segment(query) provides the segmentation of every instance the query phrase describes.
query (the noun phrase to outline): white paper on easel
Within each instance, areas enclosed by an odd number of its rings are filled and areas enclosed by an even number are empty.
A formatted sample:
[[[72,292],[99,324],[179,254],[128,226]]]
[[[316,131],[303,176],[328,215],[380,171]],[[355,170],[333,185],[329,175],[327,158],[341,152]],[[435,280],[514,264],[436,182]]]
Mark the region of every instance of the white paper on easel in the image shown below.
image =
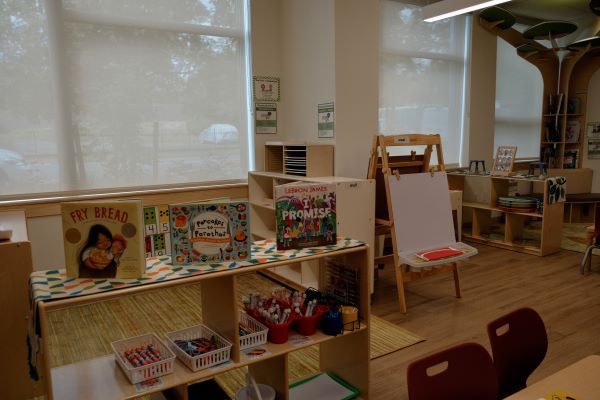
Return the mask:
[[[432,173],[420,173],[400,175],[399,180],[395,175],[388,176],[388,178],[397,248],[399,252],[416,252],[456,243],[452,215],[448,182],[445,172],[435,172],[432,177]]]

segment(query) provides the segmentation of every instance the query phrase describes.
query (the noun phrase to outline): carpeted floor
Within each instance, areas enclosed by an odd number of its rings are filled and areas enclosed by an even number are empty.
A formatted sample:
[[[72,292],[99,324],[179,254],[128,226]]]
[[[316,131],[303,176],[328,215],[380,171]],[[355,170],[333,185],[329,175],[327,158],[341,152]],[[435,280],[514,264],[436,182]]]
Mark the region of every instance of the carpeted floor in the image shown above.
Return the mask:
[[[199,303],[200,295],[200,285],[168,289],[52,312],[48,315],[49,339],[52,367],[76,362],[110,353],[110,342],[152,331],[160,334],[197,324],[202,320],[202,311]],[[402,328],[375,316],[371,316],[371,358],[374,359],[420,342],[424,339]],[[318,370],[318,346],[313,346],[290,354],[290,377],[292,381]],[[257,274],[245,274],[238,279],[238,302],[241,306],[241,297],[250,292],[259,292],[268,295],[276,284]],[[218,376],[220,383],[230,395],[244,384],[244,367]]]

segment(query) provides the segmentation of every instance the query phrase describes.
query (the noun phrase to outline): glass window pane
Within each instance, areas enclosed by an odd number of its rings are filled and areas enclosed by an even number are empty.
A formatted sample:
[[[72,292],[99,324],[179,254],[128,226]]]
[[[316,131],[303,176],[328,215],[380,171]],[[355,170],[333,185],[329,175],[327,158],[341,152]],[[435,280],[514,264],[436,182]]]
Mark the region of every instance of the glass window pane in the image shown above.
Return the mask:
[[[27,192],[34,190],[55,190],[58,184],[58,175],[51,78],[49,63],[48,40],[45,9],[41,6],[44,2],[15,0],[2,0],[0,4],[0,194],[11,194]]]
[[[450,55],[463,59],[464,55],[464,28],[465,18],[460,16],[431,23],[423,21],[421,7],[394,1],[382,1],[381,6],[380,18],[382,28],[381,41],[382,52],[423,52]]]
[[[425,134],[438,133],[442,136],[442,145],[445,163],[460,163],[462,141],[464,77],[465,67],[466,17],[456,17],[433,23],[427,23],[422,20],[421,8],[395,1],[381,1],[381,10],[379,113],[379,131],[386,134],[421,133]],[[409,154],[411,148],[393,149],[392,154]],[[432,163],[438,162],[433,156]]]
[[[516,49],[498,37],[497,57],[495,123],[494,146],[518,146],[517,157],[539,157],[540,142],[543,84],[541,74],[537,68],[517,55]]]
[[[106,17],[118,17],[122,19],[128,19],[149,22],[161,22],[184,23],[207,26],[231,28],[243,28],[243,0],[112,0],[63,0],[63,5],[66,10]]]
[[[134,29],[67,23],[68,55],[70,70],[69,87],[71,94],[74,124],[79,134],[83,166],[80,178],[86,188],[129,186],[245,178],[247,146],[243,94],[245,90],[243,47],[238,39],[139,29]]]

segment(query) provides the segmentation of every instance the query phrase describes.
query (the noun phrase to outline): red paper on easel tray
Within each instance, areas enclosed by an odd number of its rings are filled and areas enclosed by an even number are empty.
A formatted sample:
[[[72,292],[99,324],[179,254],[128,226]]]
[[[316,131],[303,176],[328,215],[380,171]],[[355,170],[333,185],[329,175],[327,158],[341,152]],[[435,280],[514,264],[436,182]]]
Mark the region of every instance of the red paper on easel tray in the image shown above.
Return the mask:
[[[451,247],[444,247],[438,249],[426,251],[427,252],[416,253],[416,256],[426,261],[433,261],[448,258],[462,254],[463,254],[463,251],[455,249]]]

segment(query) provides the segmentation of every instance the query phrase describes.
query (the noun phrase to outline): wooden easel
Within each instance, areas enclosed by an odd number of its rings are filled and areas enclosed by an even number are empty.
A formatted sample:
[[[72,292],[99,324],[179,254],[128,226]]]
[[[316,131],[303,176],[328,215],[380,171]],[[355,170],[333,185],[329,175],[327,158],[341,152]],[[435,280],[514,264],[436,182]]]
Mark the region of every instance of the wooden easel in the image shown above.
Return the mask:
[[[431,135],[419,134],[391,135],[390,136],[378,135],[374,136],[367,178],[376,180],[376,221],[375,236],[390,234],[392,243],[392,253],[384,255],[375,255],[374,264],[394,264],[400,309],[402,313],[406,313],[407,309],[404,290],[404,282],[410,281],[446,270],[452,270],[454,275],[455,289],[457,298],[461,297],[458,271],[456,262],[436,266],[432,268],[415,270],[402,263],[399,257],[395,229],[393,229],[393,213],[390,192],[387,182],[388,176],[394,175],[399,177],[401,174],[430,172],[430,159],[435,147],[438,164],[437,171],[445,171],[443,155],[441,145],[441,137],[437,134]],[[416,154],[416,151],[411,151],[411,155],[389,156],[388,147],[425,146],[423,154]]]

